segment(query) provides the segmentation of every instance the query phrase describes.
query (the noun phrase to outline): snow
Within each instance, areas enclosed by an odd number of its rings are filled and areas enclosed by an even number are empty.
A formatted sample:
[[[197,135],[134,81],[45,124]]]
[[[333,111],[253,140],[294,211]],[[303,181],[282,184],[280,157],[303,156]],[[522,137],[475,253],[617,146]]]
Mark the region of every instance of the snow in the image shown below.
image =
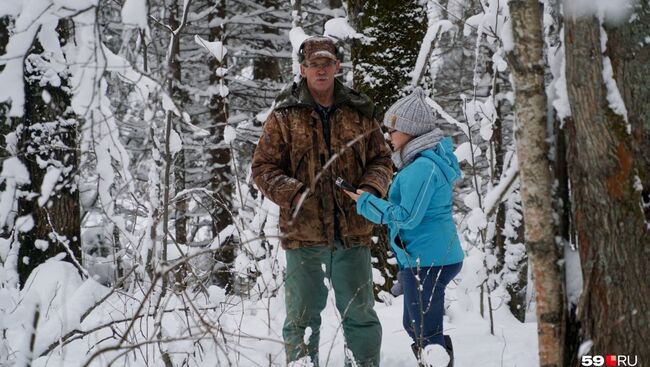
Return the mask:
[[[313,367],[314,365],[311,359],[311,357],[307,356],[304,357],[298,360],[290,362],[287,367]]]
[[[40,24],[33,19],[39,12],[43,12],[48,3],[44,1],[30,4],[29,11],[23,11],[15,22],[15,26],[18,31],[10,37],[9,41],[6,47],[6,52],[0,59],[0,64],[4,64],[5,68],[0,73],[0,83],[3,87],[0,90],[0,102],[11,101],[11,107],[9,111],[9,117],[19,117],[23,116],[25,99],[24,91],[23,68],[23,60],[31,45]]]
[[[135,26],[139,28],[144,30],[148,29],[148,18],[147,0],[125,0],[121,12],[122,21],[125,25],[130,26]]]
[[[434,345],[430,345],[425,347],[422,352],[421,359],[422,364],[427,367],[432,366],[432,367],[441,366],[445,366],[449,363],[450,357],[446,351],[442,346],[436,344]]]
[[[473,232],[477,232],[482,229],[484,229],[487,225],[487,219],[485,214],[481,208],[473,208],[467,220],[467,224],[469,229]]]
[[[219,233],[214,239],[209,248],[212,250],[219,248],[236,230],[237,228],[233,225],[231,224],[219,232]]]
[[[502,176],[500,180],[498,185],[493,188],[485,195],[484,202],[484,207],[486,212],[491,212],[493,208],[501,202],[497,201],[501,198],[503,199],[507,197],[505,193],[506,190],[513,190],[515,186],[513,183],[519,171],[518,162],[516,159],[512,159],[506,171]]]
[[[381,286],[382,284],[383,286],[386,282],[386,280],[379,269],[378,269],[374,267],[372,269],[372,275],[373,283]]]
[[[273,111],[275,106],[275,102],[274,102],[271,107],[267,108],[269,109],[264,110],[256,115],[255,118],[258,122],[264,123],[268,117]]]
[[[204,40],[203,38],[196,34],[194,39],[196,43],[204,48],[213,56],[217,59],[219,63],[223,63],[223,60],[228,51],[227,49],[221,41],[212,41],[212,42]]]
[[[171,112],[177,116],[181,116],[180,110],[177,108],[172,98],[167,94],[163,94],[162,97],[162,106],[165,111]]]
[[[292,71],[295,76],[299,75],[299,70],[298,51],[303,41],[310,37],[304,32],[304,30],[300,27],[295,27],[290,30],[289,34],[289,38],[292,48]]]
[[[28,232],[32,230],[34,226],[34,220],[31,214],[29,214],[17,218],[15,222],[15,227],[18,231],[23,232]]]
[[[603,54],[602,58],[603,64],[603,68],[602,72],[603,80],[607,90],[607,96],[606,96],[610,109],[616,114],[622,117],[626,125],[627,134],[631,134],[631,126],[628,119],[627,109],[614,78],[612,65],[609,56],[605,55],[608,36],[603,26],[601,26],[600,29],[601,51]]]
[[[571,115],[571,110],[568,96],[568,92],[566,82],[566,62],[562,56],[561,60],[561,68],[559,76],[555,76],[554,72],[555,79],[553,84],[555,91],[555,98],[552,103],[552,104],[556,111],[559,119],[563,120]],[[564,54],[564,49],[562,45],[562,55]]]
[[[172,156],[173,158],[177,153],[181,151],[183,145],[182,140],[180,136],[176,131],[176,130],[172,129],[170,132],[170,143],[169,141],[171,157]]]
[[[348,23],[347,18],[334,18],[329,20],[325,23],[324,30],[324,35],[330,37],[340,40],[351,38],[354,39],[363,38],[364,35],[356,32]]]
[[[466,195],[463,201],[466,206],[470,208],[474,208],[479,207],[479,197],[475,190],[470,192],[470,193]]]
[[[564,257],[565,277],[568,308],[571,309],[571,305],[577,306],[583,290],[584,283],[582,273],[582,268],[580,260],[580,254],[576,249],[572,249],[570,245],[561,243],[564,250]]]
[[[476,29],[478,34],[485,34],[487,41],[491,44],[495,42],[498,37],[504,44],[504,49],[507,51],[511,50],[510,46],[512,46],[511,40],[512,40],[509,10],[506,2],[498,0],[488,0],[486,3],[487,6],[483,6],[484,11],[468,18],[462,33],[466,36],[470,35],[473,29]]]
[[[580,357],[588,353],[591,349],[593,345],[593,341],[591,340],[587,340],[583,342],[582,342],[578,349],[577,355]]]
[[[429,26],[422,42],[421,45],[413,72],[411,74],[412,78],[411,85],[415,87],[426,66],[426,64],[431,53],[431,49],[434,45],[435,40],[439,39],[443,34],[455,29],[454,25],[449,20],[441,19]]]
[[[574,0],[564,2],[564,6],[565,16],[582,17],[587,17],[596,15],[607,23],[615,24],[619,24],[626,21],[632,14],[636,0]]]
[[[472,145],[468,142],[464,142],[457,147],[454,152],[456,156],[459,163],[465,161],[472,166],[473,163],[472,155],[471,151],[472,149]],[[479,157],[481,153],[481,149],[477,145],[473,145],[474,150],[473,154],[474,158]]]
[[[460,128],[466,136],[469,136],[469,131],[467,126],[461,123],[446,112],[438,103],[427,97],[426,102],[432,107],[436,110],[445,121]]]
[[[22,0],[4,0],[0,9],[0,17],[9,16],[14,16],[20,13],[21,9],[21,5]]]
[[[230,145],[236,138],[237,134],[236,129],[229,125],[226,125],[224,129],[224,134],[223,139],[224,137],[224,143]]]
[[[46,251],[47,250],[49,246],[49,242],[48,241],[36,239],[35,242],[34,247],[42,251]]]
[[[48,201],[51,194],[55,186],[58,181],[62,171],[60,168],[49,166],[41,184],[41,195],[38,199],[38,205],[42,207]]]
[[[627,110],[619,90],[613,76],[613,71],[611,61],[608,56],[603,56],[603,79],[607,89],[607,100],[612,111],[622,117],[626,124],[627,133],[631,135],[631,126],[628,120]]]
[[[227,73],[228,72],[228,68],[219,67],[215,70],[215,74],[220,77],[224,77]]]
[[[224,85],[222,81],[221,81],[219,85],[217,87],[219,96],[223,98],[227,97],[229,95],[229,91],[228,87]]]
[[[30,183],[30,177],[26,167],[16,156],[5,158],[2,164],[2,170],[0,174],[0,179],[4,182],[5,186],[4,190],[0,193],[0,227],[6,225],[16,204],[14,199],[19,196],[19,186]]]
[[[501,33],[501,40],[503,44],[503,50],[507,52],[512,51],[514,48],[514,39],[512,27],[512,22],[509,18],[505,23],[503,29]]]

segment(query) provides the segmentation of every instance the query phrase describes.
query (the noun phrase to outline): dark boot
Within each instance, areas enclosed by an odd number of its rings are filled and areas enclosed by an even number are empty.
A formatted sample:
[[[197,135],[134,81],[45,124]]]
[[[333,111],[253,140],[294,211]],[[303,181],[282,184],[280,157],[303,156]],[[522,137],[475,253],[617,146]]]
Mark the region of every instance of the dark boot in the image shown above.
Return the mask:
[[[452,341],[449,335],[444,335],[445,345],[446,343],[445,348],[450,357],[450,360],[447,366],[448,367],[453,367],[454,365],[454,361],[453,346]]]

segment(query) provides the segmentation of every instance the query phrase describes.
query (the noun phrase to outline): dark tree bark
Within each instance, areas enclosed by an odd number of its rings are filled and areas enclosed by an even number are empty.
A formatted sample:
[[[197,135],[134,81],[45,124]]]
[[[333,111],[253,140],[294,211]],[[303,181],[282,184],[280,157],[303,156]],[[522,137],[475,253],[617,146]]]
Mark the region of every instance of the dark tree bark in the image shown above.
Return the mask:
[[[543,51],[543,38],[539,3],[535,0],[508,0],[513,25],[514,49],[507,55],[514,79],[516,121],[519,125],[516,131],[516,144],[521,176],[521,193],[525,223],[526,243],[532,265],[536,292],[540,367],[562,366],[564,330],[564,296],[562,272],[558,264],[559,252],[554,240],[555,233],[552,216],[551,173],[548,155],[546,124],[546,115],[547,103],[544,82]]]
[[[253,76],[255,80],[265,80],[277,81],[281,79],[281,73],[278,58],[270,54],[268,55],[262,56],[255,58],[253,66]],[[261,29],[263,33],[274,34],[279,34],[279,29],[275,27],[270,27],[267,25],[262,25]],[[279,8],[278,0],[263,0],[263,5],[269,8]],[[262,47],[265,49],[273,49],[275,46],[271,40],[266,39],[262,41]]]
[[[640,1],[635,4],[633,20],[624,22],[619,25],[608,27],[608,36],[607,53],[611,59],[615,77],[618,87],[627,109],[629,123],[631,124],[633,139],[632,144],[636,168],[643,188],[643,196],[646,221],[650,222],[650,102],[650,49],[646,44],[647,37],[650,33],[650,4],[646,1]]]
[[[227,99],[215,94],[211,99],[209,107],[212,124],[210,128],[211,137],[210,162],[210,167],[212,174],[211,188],[214,193],[219,193],[215,200],[216,204],[214,208],[213,221],[213,233],[215,236],[228,225],[232,223],[232,218],[230,214],[231,208],[231,200],[233,192],[232,175],[230,164],[232,158],[230,149],[223,143],[224,133],[224,129],[227,123],[228,115],[228,108]],[[210,57],[209,65],[212,72],[210,78],[210,85],[216,85],[220,83],[219,77],[215,73],[216,69],[220,67],[226,67],[224,59],[222,65],[214,57]],[[210,29],[210,36],[209,41],[216,41],[220,40],[225,44],[227,40],[223,39],[225,29],[220,25],[216,25]],[[225,2],[220,2],[216,10],[209,18],[225,18],[226,14]]]
[[[167,82],[168,92],[181,107],[187,99],[184,92],[179,88],[181,81],[181,64],[178,59],[180,55],[180,37],[173,37],[171,48],[171,53],[169,61],[169,73]],[[188,203],[186,199],[176,200],[175,207],[174,225],[175,229],[175,239],[177,243],[182,244],[187,243],[187,219],[186,215],[188,207]],[[174,161],[174,185],[176,194],[184,190],[186,186],[185,173],[185,150],[183,147],[176,155]],[[180,26],[179,13],[179,3],[175,1],[170,4],[169,19],[169,25],[172,29],[176,29]],[[175,118],[170,112],[167,117],[176,121],[174,130],[182,137],[182,123],[179,118]]]
[[[261,87],[259,91],[259,97],[262,98],[263,108],[267,108],[271,106],[277,94],[281,87],[282,75],[279,59],[273,54],[281,50],[281,46],[269,38],[263,38],[259,41],[255,43],[257,47],[268,52],[268,54],[255,57],[253,61],[253,78],[258,82]],[[279,28],[270,26],[263,24],[260,28],[261,32],[265,35],[279,36]],[[264,0],[263,3],[268,9],[279,9],[281,2],[277,0]],[[277,20],[275,17],[262,14],[261,17],[271,23]],[[253,152],[249,152],[251,157]]]
[[[342,7],[342,0],[329,0],[329,7],[332,9],[337,9]]]
[[[34,224],[31,230],[19,233],[18,237],[20,244],[18,262],[18,270],[21,287],[25,287],[25,282],[35,268],[50,258],[62,252],[67,254],[65,259],[76,265],[81,264],[79,192],[77,186],[78,159],[77,134],[79,122],[70,109],[71,96],[68,92],[69,85],[65,75],[61,75],[61,86],[57,87],[38,85],[43,76],[38,68],[26,67],[25,80],[25,113],[18,129],[19,134],[18,151],[19,158],[27,168],[30,176],[31,184],[23,188],[38,195],[20,198],[18,208],[18,216],[30,216],[33,220]],[[47,202],[38,204],[42,184],[48,169],[61,169],[61,173]],[[36,65],[41,57],[47,57],[36,39],[25,61],[25,66]],[[58,28],[59,40],[63,45],[70,37],[69,33],[70,27],[66,21],[60,21]],[[52,98],[48,101],[43,99],[44,93]]]
[[[6,135],[14,130],[13,121],[8,116],[9,109],[10,105],[7,103],[0,103],[0,168],[2,163],[9,155],[6,145]],[[12,21],[10,17],[6,16],[0,18],[0,55],[5,54],[7,45],[9,40],[9,27]],[[0,228],[0,238],[8,238],[12,232],[6,228]],[[5,190],[5,184],[0,182],[0,191]],[[0,73],[5,67],[4,65],[0,65]]]
[[[376,1],[348,0],[349,16],[356,30],[368,36],[377,38],[368,44],[357,41],[353,42],[352,51],[353,73],[355,89],[368,95],[383,111],[400,97],[400,93],[410,80],[406,77],[414,68],[420,48],[421,43],[427,29],[426,7],[421,5],[419,1]]]
[[[352,45],[353,76],[355,89],[368,95],[380,110],[384,110],[400,97],[400,92],[410,80],[406,75],[413,70],[427,26],[426,8],[416,1],[372,1],[348,0],[348,12],[352,25],[357,31],[377,39],[369,45],[356,41]],[[377,227],[374,234],[380,239],[376,246],[372,247],[372,256],[378,259],[377,269],[387,269],[386,282],[383,286],[375,286],[375,293],[381,290],[389,291],[393,284],[397,271],[396,266],[388,263],[389,244],[383,228]],[[366,75],[374,81],[369,83]]]
[[[642,364],[650,360],[650,302],[647,296],[650,292],[650,285],[647,281],[647,271],[650,249],[647,229],[640,203],[642,195],[634,189],[636,169],[642,163],[635,154],[635,136],[629,135],[624,118],[610,109],[607,97],[607,88],[603,80],[603,56],[601,52],[601,37],[599,20],[594,17],[582,19],[567,18],[565,24],[567,86],[573,119],[567,131],[570,142],[568,156],[572,201],[575,209],[574,227],[576,231],[582,266],[584,285],[578,309],[581,326],[579,342],[589,340],[594,342],[590,354],[606,354],[615,351],[637,355]],[[617,70],[620,74],[615,77],[633,85],[625,86],[619,83],[625,94],[637,90],[642,93],[649,81],[647,71],[643,74],[644,67],[620,60]],[[625,45],[613,42],[623,42],[623,32],[607,43],[613,53],[621,52]],[[638,118],[643,109],[627,105],[637,124],[642,123]]]
[[[7,115],[9,108],[7,103],[0,103],[0,146],[4,149],[0,149],[0,160],[6,157],[7,153],[5,148],[5,135],[13,129],[10,128],[11,122]],[[4,55],[6,51],[6,47],[9,40],[9,27],[11,23],[11,19],[8,15],[4,17],[0,17],[0,55]],[[4,65],[0,65],[0,73],[5,67]]]
[[[231,151],[224,143],[224,131],[228,117],[228,103],[227,99],[215,94],[210,101],[209,109],[212,123],[209,129],[211,137],[210,144],[211,144],[210,155],[211,189],[214,193],[213,202],[212,227],[213,237],[234,221],[231,215],[233,188],[233,176],[230,163],[232,158]],[[214,274],[215,282],[229,291],[232,289],[233,276],[230,272],[230,267],[235,257],[235,247],[229,241],[218,249],[214,255],[214,259],[226,265]],[[220,67],[226,67],[225,62],[221,64],[212,56],[209,61],[209,66],[212,71],[210,78],[210,85],[216,85],[221,82],[214,71]],[[210,36],[209,41],[221,40],[226,45],[225,28],[219,24],[210,29]],[[216,11],[210,14],[210,19],[217,18],[225,19],[226,14],[225,1],[221,1],[217,7]]]

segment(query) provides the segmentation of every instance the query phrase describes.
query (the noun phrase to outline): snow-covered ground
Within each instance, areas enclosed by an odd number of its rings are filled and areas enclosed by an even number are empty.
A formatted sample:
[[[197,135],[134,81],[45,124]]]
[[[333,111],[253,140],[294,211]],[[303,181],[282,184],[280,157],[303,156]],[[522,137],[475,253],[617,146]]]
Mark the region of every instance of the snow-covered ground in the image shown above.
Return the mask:
[[[495,335],[490,334],[489,318],[482,319],[478,313],[478,304],[470,311],[464,310],[452,301],[449,305],[450,316],[445,316],[445,333],[452,337],[455,351],[455,367],[539,367],[537,355],[537,326],[535,322],[521,323],[513,317],[503,304],[495,313]],[[382,325],[383,331],[381,359],[382,366],[387,367],[415,366],[415,360],[410,347],[411,341],[402,326],[403,296],[394,299],[391,305],[378,302],[375,307]],[[340,317],[336,310],[333,296],[331,293],[327,305],[322,315],[320,350],[320,366],[344,366],[343,336],[339,321]],[[232,314],[241,317],[242,334],[258,335],[263,334],[277,340],[281,339],[284,306],[280,299],[275,298],[270,301],[270,309],[272,329],[270,335],[266,334],[267,304],[258,304],[248,303],[249,310],[241,313],[241,308]],[[283,349],[276,343],[266,341],[243,342],[240,349],[245,356],[239,362],[239,366],[249,366],[268,365],[268,354],[272,355],[273,364],[284,365]],[[450,290],[447,299],[453,297],[454,290]]]
[[[238,255],[233,268],[234,273],[246,276],[252,268],[259,275],[249,296],[226,294],[223,289],[207,283],[204,287],[190,281],[188,286],[174,286],[162,297],[159,278],[153,290],[144,265],[125,266],[126,283],[112,290],[91,279],[82,279],[72,264],[61,260],[65,255],[61,254],[35,269],[22,290],[18,291],[15,267],[17,250],[0,240],[0,258],[4,261],[0,269],[0,367],[17,366],[57,367],[121,365],[130,367],[163,366],[163,351],[173,366],[286,366],[282,338],[282,328],[285,312],[282,278],[285,261],[277,239],[277,207],[263,204],[253,220],[255,232],[259,232],[262,223],[274,250],[261,260],[254,260],[243,252]],[[494,336],[490,332],[490,316],[481,317],[479,303],[481,286],[495,274],[486,275],[486,265],[495,261],[470,242],[462,241],[465,257],[462,271],[447,288],[446,299],[445,333],[451,335],[455,347],[455,367],[538,367],[537,336],[533,302],[527,306],[528,322],[522,324],[512,316],[507,307],[507,293],[499,286],[491,292],[494,321]],[[381,365],[385,367],[416,366],[410,347],[411,342],[402,327],[402,297],[393,297],[384,293],[380,296],[387,302],[374,305],[383,327]],[[320,366],[343,366],[345,361],[341,324],[332,293],[322,314]],[[86,259],[87,274],[105,283],[112,273],[110,263],[107,270]],[[264,248],[254,234],[242,231],[248,253],[262,257]],[[186,256],[200,255],[189,262],[199,271],[202,256],[212,256],[209,249],[200,250],[183,249]],[[216,248],[234,231],[227,227],[214,241],[210,249]],[[177,248],[169,244],[168,253],[171,263],[182,260]],[[373,278],[376,283],[383,284],[382,270],[374,269]],[[84,243],[89,246],[93,232],[86,234]],[[35,322],[34,315],[38,305],[39,319]],[[246,293],[245,285],[239,292]]]
[[[149,293],[145,282],[126,292],[115,292],[106,297],[110,290],[91,279],[82,280],[72,265],[55,258],[36,268],[23,291],[6,288],[0,289],[0,329],[4,329],[0,344],[0,366],[26,366],[33,359],[32,366],[44,367],[73,366],[163,366],[160,350],[168,352],[173,366],[286,366],[282,341],[282,326],[284,319],[284,288],[279,288],[275,297],[254,300],[226,294],[223,289],[211,285],[205,292],[185,290],[178,292],[168,292],[162,299],[156,291]],[[498,290],[492,292],[494,312],[494,335],[490,334],[489,316],[480,317],[478,288],[474,284],[477,261],[471,255],[459,276],[447,289],[446,300],[445,333],[451,335],[454,343],[456,367],[538,367],[536,322],[521,323],[511,315]],[[402,297],[383,296],[389,301],[375,306],[383,327],[381,363],[385,367],[415,366],[415,360],[410,349],[411,342],[402,327]],[[335,307],[334,295],[331,291],[327,305],[322,315],[320,350],[320,366],[344,366],[344,343],[339,315]],[[34,333],[34,305],[39,305],[39,319]],[[95,304],[93,311],[84,315]],[[140,308],[142,298],[147,300]],[[82,333],[69,333],[75,329]],[[123,334],[129,335],[122,341]]]

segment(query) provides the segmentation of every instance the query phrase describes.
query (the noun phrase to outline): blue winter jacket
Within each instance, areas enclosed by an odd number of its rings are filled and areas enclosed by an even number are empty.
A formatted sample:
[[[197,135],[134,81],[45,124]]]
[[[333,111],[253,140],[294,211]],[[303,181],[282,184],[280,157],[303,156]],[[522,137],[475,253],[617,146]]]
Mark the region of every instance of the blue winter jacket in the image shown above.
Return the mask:
[[[419,267],[448,265],[461,262],[464,257],[452,215],[452,207],[453,183],[460,178],[460,167],[454,154],[451,139],[447,137],[441,140],[435,148],[421,152],[412,162],[398,172],[390,188],[387,201],[366,192],[362,193],[357,202],[357,213],[377,224],[388,224],[390,243],[401,269]],[[395,240],[398,233],[404,248],[398,246]]]

